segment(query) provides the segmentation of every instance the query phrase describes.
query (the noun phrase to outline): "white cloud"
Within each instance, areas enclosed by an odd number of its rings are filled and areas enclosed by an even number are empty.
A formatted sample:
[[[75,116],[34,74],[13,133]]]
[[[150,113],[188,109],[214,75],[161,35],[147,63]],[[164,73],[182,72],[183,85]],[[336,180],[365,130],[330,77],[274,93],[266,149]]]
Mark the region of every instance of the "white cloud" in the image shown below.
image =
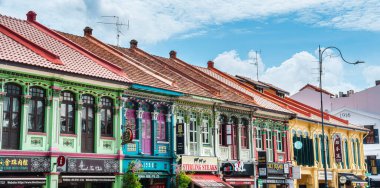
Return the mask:
[[[363,75],[367,83],[370,87],[374,86],[374,81],[379,80],[380,80],[380,66],[376,66],[372,65],[373,66],[369,66],[365,68],[364,67],[363,74]]]
[[[278,0],[259,1],[243,0],[239,1],[231,0],[205,0],[194,3],[193,1],[173,0],[160,0],[156,1],[146,0],[130,0],[126,1],[112,0],[83,1],[79,0],[59,0],[51,1],[29,0],[0,0],[0,12],[6,15],[15,16],[19,18],[25,18],[25,14],[30,8],[37,12],[39,21],[46,25],[69,33],[82,34],[82,28],[88,25],[94,28],[94,34],[103,40],[109,42],[114,43],[115,39],[115,31],[114,26],[98,24],[97,21],[102,21],[101,16],[119,16],[123,21],[130,20],[130,26],[129,31],[124,27],[122,32],[126,35],[122,37],[124,44],[128,44],[130,39],[134,38],[143,43],[154,43],[159,41],[166,40],[174,36],[185,36],[189,32],[194,32],[194,30],[203,30],[208,26],[216,25],[246,19],[259,19],[289,13],[296,13],[297,17],[296,19],[314,25],[325,26],[349,29],[358,29],[374,31],[380,31],[380,1],[375,0],[367,1],[343,0],[332,1],[326,0],[312,0],[306,1],[290,0],[286,1]]]
[[[316,56],[306,51],[302,51],[293,55],[292,57],[286,60],[279,65],[265,69],[265,67],[261,60],[259,61],[261,65],[260,78],[261,81],[267,82],[286,90],[293,94],[299,90],[302,87],[308,83],[318,86],[319,84],[318,60]],[[331,51],[326,51],[325,55],[332,54],[331,56],[326,56],[323,61],[323,88],[333,93],[337,93],[340,91],[346,91],[351,89],[358,90],[355,86],[345,79],[344,68],[342,60]],[[250,77],[256,79],[255,74],[255,67],[250,64],[253,60],[253,51],[250,52],[247,60],[242,60],[236,52],[233,50],[218,55],[214,60],[216,68],[231,74],[234,75],[238,74]],[[380,68],[378,70],[380,73]]]
[[[257,62],[256,59],[256,52],[251,50],[248,54],[248,58],[246,60],[242,60],[236,50],[233,50],[219,54],[214,60],[215,64],[215,67],[228,73],[234,76],[237,75],[243,75],[247,77],[254,78],[256,79],[257,69],[255,63],[258,62],[259,71],[259,75],[261,75],[265,68],[259,53],[257,53]]]

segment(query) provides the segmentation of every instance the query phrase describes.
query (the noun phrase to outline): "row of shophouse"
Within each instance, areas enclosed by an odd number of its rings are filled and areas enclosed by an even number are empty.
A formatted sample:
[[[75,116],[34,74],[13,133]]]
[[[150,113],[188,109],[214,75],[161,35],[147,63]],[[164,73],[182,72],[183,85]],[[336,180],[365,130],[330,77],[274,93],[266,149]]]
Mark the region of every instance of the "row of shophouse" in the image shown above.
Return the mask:
[[[90,27],[85,27],[83,37],[52,30],[37,22],[35,13],[31,11],[27,13],[27,21],[0,15],[0,110],[3,114],[0,118],[0,187],[39,187],[121,187],[123,174],[133,165],[140,164],[143,171],[137,174],[144,187],[174,187],[176,171],[183,170],[192,178],[191,187],[313,187],[324,186],[323,163],[326,159],[328,187],[352,187],[365,185],[364,176],[366,169],[363,153],[363,139],[368,131],[345,120],[328,114],[324,115],[326,133],[322,134],[319,110],[288,98],[288,93],[272,85],[239,76],[233,76],[216,69],[212,61],[207,62],[207,68],[190,65],[178,58],[175,51],[171,51],[168,58],[152,55],[140,49],[136,40],[131,40],[129,48],[108,45],[95,38]],[[327,157],[323,157],[321,147],[325,142]]]

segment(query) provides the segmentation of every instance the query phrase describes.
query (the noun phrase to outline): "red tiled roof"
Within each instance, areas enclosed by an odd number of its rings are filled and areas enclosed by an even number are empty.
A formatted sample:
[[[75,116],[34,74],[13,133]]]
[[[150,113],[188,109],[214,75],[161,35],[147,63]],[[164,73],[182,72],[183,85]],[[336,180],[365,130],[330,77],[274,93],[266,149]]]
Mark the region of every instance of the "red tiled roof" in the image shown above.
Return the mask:
[[[310,88],[318,92],[320,92],[321,90],[320,88],[310,84],[307,84],[298,91],[301,91],[307,88]],[[333,96],[335,95],[331,93],[323,89],[322,89],[322,92],[331,96]]]
[[[125,82],[129,82],[130,81],[123,72],[116,67],[111,65],[104,61],[98,59],[82,52],[65,43],[64,38],[58,35],[54,37],[50,33],[54,32],[46,28],[38,26],[39,24],[0,15],[0,24],[4,28],[9,29],[14,34],[5,31],[5,29],[1,30],[1,49],[10,53],[0,53],[0,59],[9,61],[37,66],[66,72],[101,78]],[[54,56],[62,62],[60,64],[53,60]]]

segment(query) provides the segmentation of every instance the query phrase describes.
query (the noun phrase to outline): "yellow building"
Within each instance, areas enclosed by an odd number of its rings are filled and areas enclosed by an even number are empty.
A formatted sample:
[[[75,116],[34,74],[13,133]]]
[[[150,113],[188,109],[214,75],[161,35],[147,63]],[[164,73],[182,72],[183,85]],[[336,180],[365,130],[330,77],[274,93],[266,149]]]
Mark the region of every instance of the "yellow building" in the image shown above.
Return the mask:
[[[351,124],[347,121],[325,113],[324,116],[324,132],[325,138],[323,139],[321,120],[321,114],[318,110],[298,102],[286,97],[283,98],[268,94],[274,99],[283,102],[298,115],[297,117],[289,121],[289,129],[290,135],[289,146],[293,167],[294,187],[298,188],[310,188],[325,187],[324,159],[322,149],[323,140],[326,147],[327,183],[329,187],[340,188],[363,187],[368,183],[364,181],[367,168],[365,162],[363,148],[363,139],[369,131],[361,127]]]

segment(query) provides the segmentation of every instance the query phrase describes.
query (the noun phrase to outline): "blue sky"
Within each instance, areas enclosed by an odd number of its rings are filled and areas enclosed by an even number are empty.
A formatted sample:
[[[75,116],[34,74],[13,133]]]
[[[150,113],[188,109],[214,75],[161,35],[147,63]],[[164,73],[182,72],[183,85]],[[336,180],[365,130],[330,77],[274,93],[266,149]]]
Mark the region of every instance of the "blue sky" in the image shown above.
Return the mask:
[[[258,60],[260,69],[260,80],[269,82],[294,93],[304,85],[308,83],[317,85],[317,52],[318,46],[336,46],[341,50],[345,58],[350,61],[364,60],[367,64],[356,66],[345,65],[337,56],[335,51],[327,51],[325,55],[332,55],[324,59],[324,87],[334,93],[351,89],[356,91],[373,86],[375,80],[380,80],[380,1],[358,1],[342,0],[330,1],[324,0],[296,1],[291,0],[287,1],[272,0],[264,1],[204,0],[196,3],[192,1],[170,0],[160,1],[128,0],[124,1],[110,0],[86,1],[72,0],[40,1],[36,0],[25,1],[20,0],[0,0],[0,14],[25,19],[26,11],[33,10],[38,14],[37,20],[41,23],[55,29],[74,34],[81,35],[85,26],[94,27],[94,36],[108,43],[115,44],[115,30],[112,26],[96,23],[100,21],[111,22],[115,20],[100,17],[104,16],[119,16],[121,21],[130,23],[130,28],[122,27],[121,45],[128,47],[130,39],[138,39],[139,47],[151,53],[162,56],[167,57],[170,50],[176,50],[179,58],[196,65],[205,66],[208,60],[214,60],[216,67],[233,75],[240,74],[254,78],[256,67],[252,64],[255,60],[255,50],[261,50]]]

